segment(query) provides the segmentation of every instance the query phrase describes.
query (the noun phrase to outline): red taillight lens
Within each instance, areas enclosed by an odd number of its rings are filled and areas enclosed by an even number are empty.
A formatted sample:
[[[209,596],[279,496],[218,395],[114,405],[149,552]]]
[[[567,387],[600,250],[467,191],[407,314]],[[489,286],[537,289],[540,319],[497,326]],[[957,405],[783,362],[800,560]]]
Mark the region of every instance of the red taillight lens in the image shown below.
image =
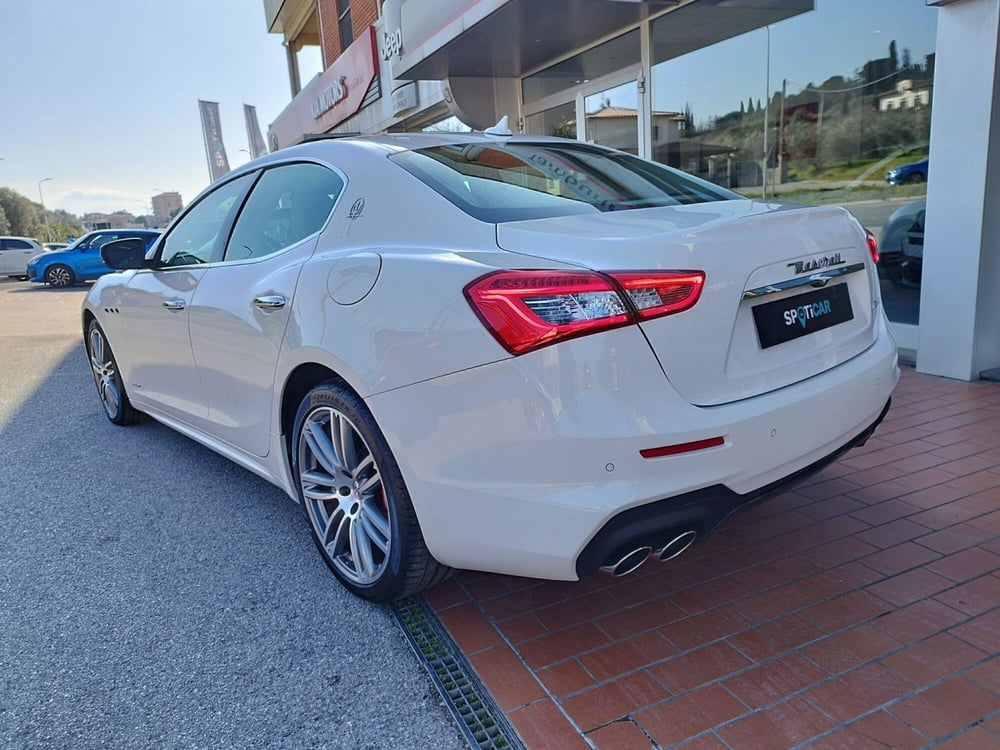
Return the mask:
[[[878,263],[880,259],[877,240],[871,232],[866,230],[866,240],[870,254],[874,263]]]
[[[684,311],[692,307],[699,299],[705,280],[705,273],[698,271],[670,271],[668,272],[613,272],[609,274],[619,283],[628,295],[639,317],[643,320]]]
[[[698,301],[706,275],[699,271],[610,272],[525,270],[494,272],[469,283],[464,292],[473,309],[502,346],[513,354],[521,354],[557,341],[687,310]]]
[[[632,323],[632,316],[611,281],[603,275],[590,272],[530,271],[501,271],[484,276],[468,285],[464,291],[471,305],[502,346],[514,354],[520,354],[556,341]]]

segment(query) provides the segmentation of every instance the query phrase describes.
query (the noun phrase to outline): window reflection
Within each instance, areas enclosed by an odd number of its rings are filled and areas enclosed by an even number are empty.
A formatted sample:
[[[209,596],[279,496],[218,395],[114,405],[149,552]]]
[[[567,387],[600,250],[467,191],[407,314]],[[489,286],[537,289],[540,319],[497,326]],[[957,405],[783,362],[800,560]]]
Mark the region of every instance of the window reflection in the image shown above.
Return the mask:
[[[575,117],[575,103],[571,101],[565,104],[551,108],[537,114],[527,116],[525,122],[526,132],[530,134],[552,136],[573,139],[577,139],[577,133]]]
[[[522,97],[525,104],[536,101],[550,95],[576,87],[605,75],[617,72],[628,66],[637,64],[640,60],[640,37],[638,28],[596,47],[585,51],[522,80]]]
[[[917,324],[923,244],[921,213],[926,190],[931,102],[933,92],[937,11],[922,0],[840,0],[816,3],[816,9],[689,53],[683,40],[671,41],[670,13],[652,22],[653,61],[652,90],[654,111],[672,117],[677,127],[658,130],[654,117],[653,158],[747,195],[810,204],[843,204],[882,241],[882,297],[891,320]]]
[[[638,154],[638,116],[636,84],[632,81],[587,97],[585,101],[586,123],[587,128],[586,137],[588,141],[633,154]]]

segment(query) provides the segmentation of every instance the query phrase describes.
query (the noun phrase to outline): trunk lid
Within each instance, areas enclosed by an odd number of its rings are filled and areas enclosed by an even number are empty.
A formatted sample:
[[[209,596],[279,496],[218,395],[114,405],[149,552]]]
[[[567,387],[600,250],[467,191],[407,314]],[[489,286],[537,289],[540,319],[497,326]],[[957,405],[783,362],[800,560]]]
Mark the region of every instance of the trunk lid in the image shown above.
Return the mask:
[[[856,356],[873,343],[875,337],[876,279],[862,227],[843,207],[812,208],[747,200],[580,215],[497,224],[497,244],[507,251],[603,271],[700,270],[707,276],[698,304],[684,312],[642,322],[640,326],[669,381],[682,397],[695,405],[712,406],[751,397],[811,377]]]

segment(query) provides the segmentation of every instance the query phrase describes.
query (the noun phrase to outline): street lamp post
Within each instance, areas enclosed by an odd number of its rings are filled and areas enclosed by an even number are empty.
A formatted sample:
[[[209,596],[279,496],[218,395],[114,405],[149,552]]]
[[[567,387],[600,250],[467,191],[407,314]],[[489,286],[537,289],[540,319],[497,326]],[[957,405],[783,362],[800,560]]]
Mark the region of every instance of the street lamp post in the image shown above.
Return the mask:
[[[46,240],[51,243],[51,236],[43,197],[42,190],[42,184],[47,181],[54,180],[50,177],[46,177],[38,182],[38,190],[43,213],[43,219],[45,224],[46,234]]]

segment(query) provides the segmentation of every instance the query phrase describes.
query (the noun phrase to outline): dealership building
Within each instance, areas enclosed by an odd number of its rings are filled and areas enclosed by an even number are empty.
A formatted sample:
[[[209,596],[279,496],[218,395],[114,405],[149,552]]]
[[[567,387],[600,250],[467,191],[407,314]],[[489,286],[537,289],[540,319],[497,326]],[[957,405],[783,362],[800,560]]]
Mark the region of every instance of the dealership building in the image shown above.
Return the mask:
[[[922,372],[969,380],[1000,370],[1000,217],[989,210],[1000,187],[1000,165],[993,167],[993,145],[1000,161],[1000,127],[993,127],[1000,90],[997,77],[1000,3],[994,0],[457,0],[264,0],[267,30],[284,36],[288,62],[291,102],[267,129],[271,151],[324,134],[481,130],[507,116],[514,132],[561,136],[606,145],[697,174],[756,199],[844,205],[882,241],[882,300],[901,347]]]

